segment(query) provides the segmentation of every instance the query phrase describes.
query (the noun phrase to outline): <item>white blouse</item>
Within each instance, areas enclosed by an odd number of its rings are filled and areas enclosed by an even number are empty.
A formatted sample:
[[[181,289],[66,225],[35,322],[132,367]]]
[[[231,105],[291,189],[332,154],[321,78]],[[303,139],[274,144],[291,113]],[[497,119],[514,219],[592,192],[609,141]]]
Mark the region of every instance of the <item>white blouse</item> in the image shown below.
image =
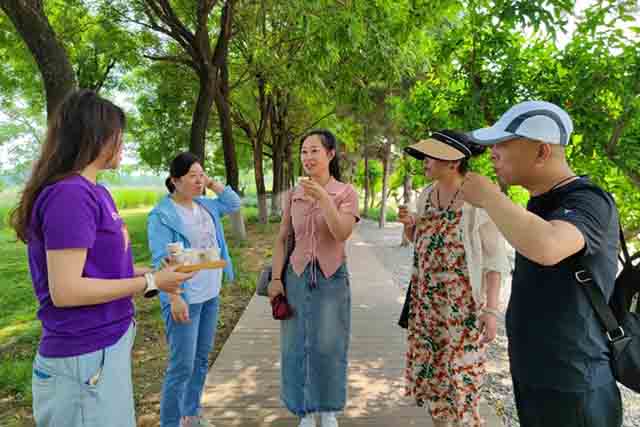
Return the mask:
[[[478,208],[464,202],[462,208],[461,228],[463,226],[463,241],[466,261],[469,271],[469,275],[474,299],[480,306],[484,306],[486,301],[486,293],[485,272],[499,272],[502,280],[510,271],[510,265],[508,260],[506,242],[496,226],[484,209]],[[427,186],[417,199],[417,217],[424,216],[426,203],[434,186]]]

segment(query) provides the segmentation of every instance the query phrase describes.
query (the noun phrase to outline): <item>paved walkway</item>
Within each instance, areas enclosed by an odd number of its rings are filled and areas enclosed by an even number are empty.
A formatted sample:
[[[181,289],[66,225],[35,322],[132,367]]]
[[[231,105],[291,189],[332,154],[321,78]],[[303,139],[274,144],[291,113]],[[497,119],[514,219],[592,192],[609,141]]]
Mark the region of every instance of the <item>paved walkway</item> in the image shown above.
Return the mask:
[[[403,397],[403,374],[405,343],[405,332],[396,325],[403,297],[397,286],[393,285],[392,273],[376,258],[370,243],[366,243],[355,233],[348,247],[349,264],[352,277],[352,334],[350,358],[348,407],[339,419],[341,427],[366,426],[404,427],[409,426],[431,426],[430,418],[423,409],[413,407],[411,401]],[[279,326],[277,321],[271,319],[267,298],[255,296],[250,303],[209,373],[203,396],[204,416],[217,427],[236,426],[252,427],[265,426],[297,427],[297,419],[282,408],[279,399]],[[496,427],[500,425],[494,410],[483,404],[482,411],[489,427]]]

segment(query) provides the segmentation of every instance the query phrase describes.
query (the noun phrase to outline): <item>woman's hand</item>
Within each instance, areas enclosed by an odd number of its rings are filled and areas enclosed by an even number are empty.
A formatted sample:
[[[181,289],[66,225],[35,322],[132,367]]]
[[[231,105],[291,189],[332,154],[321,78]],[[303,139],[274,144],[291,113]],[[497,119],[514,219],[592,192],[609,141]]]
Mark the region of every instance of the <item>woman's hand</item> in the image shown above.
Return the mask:
[[[268,286],[267,290],[270,301],[272,301],[276,296],[282,294],[284,296],[285,292],[282,280],[272,280]]]
[[[219,194],[223,192],[225,187],[224,186],[224,185],[213,179],[207,176],[205,176],[205,187],[213,191],[217,194]]]
[[[412,226],[416,224],[415,215],[400,211],[398,215],[398,222],[402,223],[403,225],[411,227]]]
[[[330,200],[329,196],[326,190],[322,186],[311,179],[304,179],[299,181],[302,187],[306,196],[310,197],[314,200],[319,202],[322,205]]]
[[[481,344],[487,344],[492,342],[496,338],[497,332],[497,316],[493,313],[483,312],[479,317],[480,326],[482,333],[480,341]]]
[[[168,266],[159,271],[154,274],[154,279],[159,290],[172,294],[179,295],[182,291],[180,285],[194,276],[196,272],[184,273],[176,272],[177,264],[172,266]]]
[[[171,312],[172,318],[175,322],[182,323],[186,323],[190,322],[189,313],[189,308],[188,304],[184,301],[182,297],[178,296],[175,296],[170,298],[171,306]]]

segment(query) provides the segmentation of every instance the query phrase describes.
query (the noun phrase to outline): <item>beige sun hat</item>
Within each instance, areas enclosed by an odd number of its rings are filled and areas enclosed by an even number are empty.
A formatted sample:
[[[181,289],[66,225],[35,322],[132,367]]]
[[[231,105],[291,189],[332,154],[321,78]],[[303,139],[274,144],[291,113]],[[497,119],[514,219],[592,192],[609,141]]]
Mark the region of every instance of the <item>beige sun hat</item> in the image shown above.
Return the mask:
[[[410,146],[405,148],[405,152],[415,158],[422,160],[427,157],[439,160],[452,161],[461,160],[472,156],[472,152],[468,145],[469,139],[465,134],[449,130],[442,130],[435,132],[428,138]]]

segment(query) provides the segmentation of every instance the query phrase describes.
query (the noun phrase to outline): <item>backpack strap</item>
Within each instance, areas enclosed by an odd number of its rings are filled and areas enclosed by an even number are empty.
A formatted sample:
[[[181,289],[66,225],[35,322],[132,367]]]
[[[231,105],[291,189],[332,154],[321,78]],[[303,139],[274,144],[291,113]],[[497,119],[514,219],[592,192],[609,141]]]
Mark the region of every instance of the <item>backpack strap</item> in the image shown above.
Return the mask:
[[[574,276],[583,290],[603,327],[610,342],[614,342],[625,337],[625,332],[618,322],[613,312],[607,303],[601,289],[597,284],[590,271],[581,265],[580,261],[576,261],[576,267]]]
[[[621,226],[620,224],[619,231],[619,238],[622,254],[621,258],[621,262],[624,264],[630,263],[632,259],[631,260],[626,242],[626,240]]]
[[[608,340],[613,343],[625,338],[625,331],[619,323],[612,309],[608,304],[604,295],[601,289],[597,284],[590,270],[582,264],[582,257],[574,259],[574,277],[585,293],[600,322],[604,329]],[[629,260],[628,251],[620,222],[619,223],[620,243],[623,253],[627,260]],[[587,181],[589,186],[604,194],[608,198],[612,201],[615,207],[615,201],[609,193],[597,186]]]

